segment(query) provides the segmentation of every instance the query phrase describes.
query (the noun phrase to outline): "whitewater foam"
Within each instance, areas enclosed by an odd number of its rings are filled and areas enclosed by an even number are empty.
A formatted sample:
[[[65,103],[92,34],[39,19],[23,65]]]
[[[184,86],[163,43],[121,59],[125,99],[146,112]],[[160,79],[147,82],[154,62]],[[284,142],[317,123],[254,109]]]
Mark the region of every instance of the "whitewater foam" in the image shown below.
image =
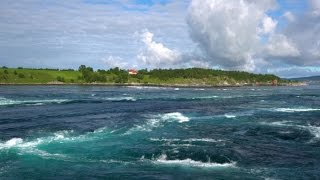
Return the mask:
[[[3,149],[7,148],[11,148],[18,145],[19,144],[23,143],[23,139],[19,138],[13,138],[9,140],[4,143],[0,143],[0,150]]]
[[[289,112],[287,113],[296,112],[301,112],[316,111],[320,111],[320,109],[308,108],[277,108],[273,109],[273,111],[280,112]]]
[[[189,158],[181,160],[180,159],[168,160],[166,155],[164,154],[162,154],[159,158],[153,161],[153,162],[157,164],[174,165],[184,166],[191,167],[208,168],[228,167],[234,167],[236,166],[236,162],[225,163],[219,164],[221,163],[209,162],[211,161],[207,162],[196,161]]]
[[[71,100],[65,99],[50,99],[34,100],[14,100],[5,98],[1,97],[3,98],[0,98],[0,106],[15,105],[25,104],[26,105],[41,105],[51,103],[57,103],[57,104],[69,101]]]
[[[213,95],[214,96],[209,96],[195,97],[191,99],[210,99],[219,98],[219,96]]]
[[[312,135],[316,138],[314,139],[320,139],[320,127],[308,125],[309,126],[301,126],[306,129],[312,134],[314,134]]]
[[[227,118],[236,118],[236,115],[228,114],[223,115]]]
[[[136,101],[136,98],[132,97],[109,97],[107,98],[103,98],[104,100],[111,101]]]
[[[176,139],[172,139],[160,138],[162,139],[156,138],[150,138],[151,141],[167,142],[180,142],[178,141],[185,142],[215,142],[213,143],[217,142],[221,142],[224,140],[220,140],[219,138],[219,140],[208,138],[192,138],[184,139],[180,139],[174,138]]]
[[[167,87],[163,87],[151,86],[128,86],[128,88],[141,89],[169,89]]]
[[[36,138],[35,140],[29,141],[25,141],[21,138],[13,138],[3,143],[0,143],[0,150],[3,149],[18,148],[22,149],[29,148],[34,148],[39,145],[42,144],[47,144],[58,141],[63,141],[74,140],[70,137],[66,137],[66,133],[67,134],[71,133],[68,131],[60,131],[53,134],[55,135],[52,136]]]
[[[169,113],[157,115],[153,117],[148,119],[144,124],[140,125],[136,125],[132,128],[127,131],[124,135],[127,135],[132,133],[133,132],[141,131],[145,131],[149,132],[156,128],[164,126],[165,122],[177,122],[181,123],[188,122],[190,119],[179,112],[172,112],[174,113]]]
[[[168,120],[172,120],[177,121],[180,123],[187,122],[189,121],[189,118],[183,115],[179,112],[175,112],[171,113],[168,113],[163,115],[161,118],[166,121]]]
[[[294,128],[303,129],[308,131],[313,135],[315,139],[320,139],[320,127],[316,126],[313,126],[309,124],[307,125],[297,125],[292,123],[294,122],[290,121],[278,121],[276,122],[267,123],[267,122],[260,123],[265,125],[280,126],[292,127]]]
[[[103,134],[106,132],[110,132],[104,128],[100,128],[93,132],[89,132],[85,134],[79,135],[74,135],[74,134],[73,130],[67,131],[68,130],[62,131],[60,131],[53,133],[53,135],[45,137],[40,137],[33,140],[27,141],[29,140],[24,140],[21,138],[13,138],[9,140],[4,142],[0,142],[0,151],[5,150],[13,149],[17,149],[19,154],[36,154],[43,157],[52,158],[64,158],[64,155],[60,154],[52,154],[37,148],[41,145],[46,145],[54,143],[78,142],[89,141],[100,138],[99,134],[105,135]]]
[[[206,89],[200,88],[201,89],[197,88],[193,90],[201,91],[204,91]]]

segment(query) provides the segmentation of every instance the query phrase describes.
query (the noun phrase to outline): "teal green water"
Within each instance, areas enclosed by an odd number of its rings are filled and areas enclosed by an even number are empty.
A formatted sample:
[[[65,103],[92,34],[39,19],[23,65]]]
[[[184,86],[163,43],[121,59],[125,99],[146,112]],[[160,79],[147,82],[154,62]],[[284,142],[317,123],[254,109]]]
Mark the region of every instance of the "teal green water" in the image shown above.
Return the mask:
[[[269,179],[318,179],[320,175],[320,86],[290,87],[254,87],[232,88],[166,88],[144,87],[95,87],[73,86],[0,86],[0,179]]]

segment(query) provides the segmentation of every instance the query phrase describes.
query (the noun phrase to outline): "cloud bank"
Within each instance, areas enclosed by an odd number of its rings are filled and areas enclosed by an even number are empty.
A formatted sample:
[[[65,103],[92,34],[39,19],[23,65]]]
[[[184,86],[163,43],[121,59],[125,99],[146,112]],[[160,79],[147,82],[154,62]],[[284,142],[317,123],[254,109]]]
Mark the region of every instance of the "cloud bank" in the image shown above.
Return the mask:
[[[309,0],[309,9],[302,15],[295,17],[291,12],[287,11],[281,16],[287,18],[287,25],[283,29],[278,28],[278,21],[269,14],[276,10],[278,6],[277,2],[273,0],[260,1],[246,0],[192,0],[187,18],[187,23],[190,29],[190,35],[193,40],[203,52],[211,66],[219,66],[225,69],[231,69],[253,71],[261,72],[261,65],[265,69],[274,68],[274,64],[280,64],[298,66],[311,66],[309,65],[319,66],[320,62],[320,2],[317,0]]]
[[[275,6],[275,2],[273,1],[227,0],[229,1],[219,0],[193,0],[189,8],[189,13],[187,18],[187,22],[190,28],[190,34],[192,38],[199,46],[211,61],[212,65],[219,65],[227,69],[254,70],[256,65],[254,59],[261,47],[260,40],[262,35],[272,33],[276,26],[277,22],[267,15],[266,12]]]
[[[243,70],[264,73],[274,72],[279,75],[302,76],[320,74],[320,0],[297,1],[283,0],[189,0],[178,1],[168,0],[163,1],[153,0],[142,1],[72,0],[68,1],[62,0],[51,1],[35,0],[21,0],[17,1],[4,0],[0,2],[0,65],[15,67],[21,66],[32,67],[77,68],[81,63],[99,69],[114,67],[129,68],[175,68],[198,67],[219,68],[229,70]]]

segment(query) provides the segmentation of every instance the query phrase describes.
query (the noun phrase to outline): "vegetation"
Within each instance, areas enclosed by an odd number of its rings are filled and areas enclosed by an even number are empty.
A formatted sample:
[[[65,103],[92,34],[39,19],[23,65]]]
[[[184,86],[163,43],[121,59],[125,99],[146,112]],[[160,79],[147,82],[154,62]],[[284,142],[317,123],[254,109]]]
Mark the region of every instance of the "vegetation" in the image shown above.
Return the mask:
[[[0,83],[34,84],[38,83],[42,84],[51,83],[75,83],[79,84],[86,83],[97,83],[120,84],[124,84],[128,83],[132,84],[171,85],[178,85],[209,86],[235,85],[258,84],[270,84],[275,81],[282,83],[290,82],[287,80],[283,80],[274,75],[268,74],[256,74],[238,71],[227,71],[208,69],[197,68],[179,69],[157,69],[149,70],[145,69],[139,70],[137,75],[129,75],[127,71],[117,67],[106,70],[102,70],[100,69],[95,72],[93,68],[82,65],[77,70],[69,69],[34,69],[18,67],[19,68],[10,68],[4,67],[0,68]]]

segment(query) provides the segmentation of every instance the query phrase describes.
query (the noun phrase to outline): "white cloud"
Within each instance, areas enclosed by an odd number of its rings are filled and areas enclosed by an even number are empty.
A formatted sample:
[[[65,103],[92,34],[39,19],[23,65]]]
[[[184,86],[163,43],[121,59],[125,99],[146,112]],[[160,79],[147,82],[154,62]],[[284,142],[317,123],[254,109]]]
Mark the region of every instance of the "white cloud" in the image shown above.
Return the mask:
[[[274,1],[231,0],[193,0],[190,6],[187,21],[190,28],[190,34],[192,38],[202,50],[206,56],[207,61],[213,66],[219,66],[225,69],[253,70],[257,72],[263,72],[261,65],[266,65],[266,68],[274,68],[273,64],[281,65],[306,66],[320,66],[320,0],[309,0],[310,7],[303,15],[296,17],[289,11],[285,12],[282,16],[289,20],[278,29],[277,28],[279,21],[270,17],[268,12],[275,9],[277,3]]]
[[[263,25],[261,31],[260,29],[261,33],[267,34],[272,33],[273,33],[278,23],[278,22],[267,16],[265,17],[264,17],[263,21]]]
[[[132,66],[130,67],[129,63],[120,57],[116,56],[108,56],[107,58],[103,59],[103,61],[106,65],[109,68],[113,68],[117,67],[123,69],[127,69],[132,68]]]
[[[285,36],[294,44],[299,51],[299,56],[289,59],[284,57],[283,61],[289,64],[299,66],[320,66],[320,25],[319,27],[320,21],[320,0],[309,0],[309,9],[303,14],[298,17],[296,17],[294,21],[290,22],[282,34]],[[319,15],[316,14],[319,12]]]
[[[284,57],[296,57],[300,55],[300,53],[295,44],[285,36],[281,34],[275,34],[271,36],[268,43],[266,47],[267,55],[273,57],[279,58]]]
[[[287,20],[291,22],[295,20],[295,17],[290,11],[286,11],[283,15]]]
[[[129,63],[136,60],[136,56],[140,49],[140,45],[132,35],[135,32],[147,28],[156,34],[165,41],[167,46],[174,47],[188,48],[193,46],[193,42],[190,40],[185,19],[186,10],[189,2],[185,1],[169,1],[165,3],[152,2],[152,5],[133,1],[111,1],[57,0],[53,1],[33,0],[21,0],[13,2],[9,0],[0,0],[0,64],[15,67],[19,66],[56,67],[67,68],[71,67],[76,68],[81,64],[85,64],[97,68],[101,68],[105,64],[100,60],[108,55],[119,56]],[[26,63],[25,59],[32,59],[32,63]]]
[[[255,70],[255,56],[261,47],[260,38],[260,33],[271,33],[275,29],[277,22],[272,19],[265,13],[276,5],[274,1],[231,0],[230,0],[193,0],[190,6],[187,21],[190,28],[190,34],[193,39],[205,53],[213,66],[218,65],[228,69]]]
[[[141,40],[144,44],[144,48],[140,54],[138,54],[137,58],[143,63],[152,67],[157,68],[165,67],[175,65],[181,60],[181,55],[178,51],[172,50],[167,47],[161,43],[153,41],[153,36],[155,35],[147,30],[146,30],[142,33],[141,38]]]
[[[0,64],[8,66],[48,67],[75,68],[82,64],[98,68],[106,66],[127,68],[139,64],[138,68],[151,68],[210,67],[226,69],[253,70],[257,72],[263,72],[268,68],[272,69],[278,66],[320,66],[320,0],[308,0],[310,6],[303,12],[295,11],[306,2],[285,0],[297,8],[291,8],[287,6],[281,7],[284,3],[279,0],[279,4],[274,0],[202,0],[168,1],[164,3],[153,1],[152,5],[140,3],[136,1],[94,1],[72,0],[68,1],[60,0],[53,1],[31,0],[21,0],[17,1],[3,0],[0,3]],[[138,41],[132,34],[142,29],[148,29]],[[276,11],[274,15],[271,19],[270,11]],[[281,17],[276,16],[281,12],[285,12]]]
[[[271,69],[268,70],[267,73],[276,74],[282,77],[290,78],[301,77],[315,76],[319,75],[320,71],[320,67],[309,67],[311,66],[303,67],[295,66],[291,66],[289,67],[275,67]]]
[[[315,16],[320,16],[320,1],[318,0],[310,0],[310,5],[312,10],[311,11],[312,15]]]

